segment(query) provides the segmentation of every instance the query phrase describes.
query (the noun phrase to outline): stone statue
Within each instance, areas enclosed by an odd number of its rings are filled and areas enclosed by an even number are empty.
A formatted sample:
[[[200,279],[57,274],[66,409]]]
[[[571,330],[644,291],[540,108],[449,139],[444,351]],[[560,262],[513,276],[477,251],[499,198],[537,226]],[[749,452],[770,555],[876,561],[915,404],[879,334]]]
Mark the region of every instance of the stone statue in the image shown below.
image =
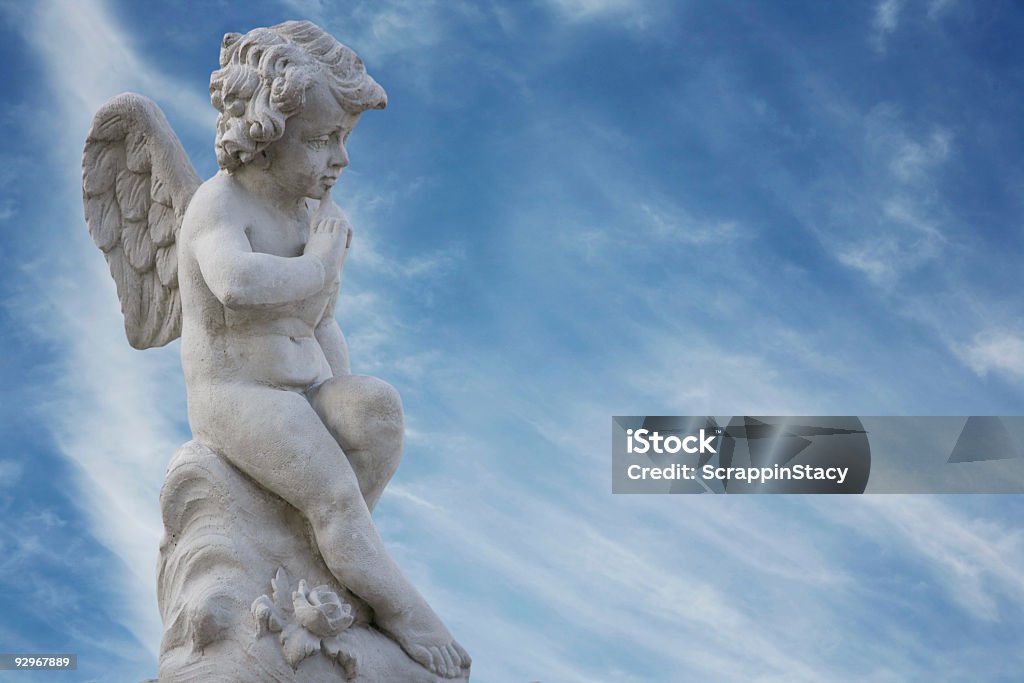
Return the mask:
[[[413,681],[468,680],[470,658],[387,553],[370,514],[400,461],[404,416],[397,391],[379,379],[351,374],[345,338],[334,317],[342,271],[352,240],[352,229],[330,194],[347,162],[346,142],[363,111],[386,106],[386,96],[356,54],[309,21],[225,35],[209,92],[218,114],[216,135],[217,175],[202,184],[172,129],[154,102],[133,93],[117,96],[97,112],[83,152],[84,209],[90,233],[107,260],[117,288],[130,344],[139,349],[161,346],[179,337],[193,439],[173,456],[160,497],[165,533],[160,549],[158,594],[165,631],[160,658],[160,681]]]

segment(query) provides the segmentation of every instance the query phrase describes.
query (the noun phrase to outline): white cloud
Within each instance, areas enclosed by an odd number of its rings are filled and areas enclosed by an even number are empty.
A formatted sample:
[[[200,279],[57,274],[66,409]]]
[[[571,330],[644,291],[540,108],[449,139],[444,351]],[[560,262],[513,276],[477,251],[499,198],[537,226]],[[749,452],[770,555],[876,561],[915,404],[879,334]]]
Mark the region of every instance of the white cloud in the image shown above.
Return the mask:
[[[854,161],[841,171],[822,175],[813,184],[809,199],[794,197],[792,201],[806,225],[812,228],[823,245],[845,266],[859,272],[872,284],[890,293],[899,291],[902,278],[939,264],[949,245],[948,233],[952,228],[942,194],[937,191],[941,173],[954,157],[954,138],[950,131],[940,126],[926,126],[921,131],[908,125],[901,110],[890,103],[879,103],[865,113],[857,112],[838,97],[822,111],[848,140],[848,154]]]
[[[837,509],[820,504],[814,505],[825,514],[856,528],[858,533],[881,540],[894,552],[907,552],[918,560],[923,571],[936,578],[947,595],[974,619],[993,621],[1000,619],[1005,606],[1015,611],[1024,606],[1024,537],[1019,529],[982,517],[975,517],[933,498],[922,496],[865,496],[862,505]]]
[[[628,376],[629,383],[639,392],[657,401],[656,405],[675,406],[676,410],[666,414],[818,414],[816,410],[807,410],[819,404],[811,387],[796,387],[783,380],[786,373],[769,354],[730,350],[731,344],[705,340],[691,335],[675,336],[666,330],[647,329],[642,337],[652,341],[645,351],[643,367],[632,368]]]
[[[847,247],[838,252],[837,257],[842,264],[861,272],[874,284],[882,286],[890,285],[896,278],[898,272],[896,264],[901,250],[889,239],[884,241]]]
[[[927,184],[931,179],[933,173],[949,160],[954,148],[954,136],[948,128],[936,124],[922,130],[911,129],[904,121],[903,113],[900,108],[890,103],[882,102],[871,108],[864,119],[866,151],[871,154],[872,160],[887,167],[893,181],[905,185]]]
[[[976,334],[969,343],[955,347],[959,357],[976,373],[983,376],[991,373],[1008,375],[1014,379],[1024,378],[1024,336],[1014,331],[999,329],[990,329]]]
[[[1013,359],[1014,342],[1002,335],[977,332],[991,327],[990,321],[1013,319],[1018,315],[1004,288],[986,288],[978,274],[1003,255],[978,236],[975,227],[958,220],[956,203],[945,190],[949,177],[965,171],[967,162],[958,153],[958,138],[949,127],[928,121],[912,124],[900,105],[882,101],[865,110],[849,101],[846,94],[808,73],[820,97],[814,112],[823,127],[831,129],[834,139],[843,141],[844,165],[821,173],[808,187],[798,182],[784,183],[786,199],[802,223],[841,264],[862,276],[878,292],[879,304],[910,321],[945,346],[949,354],[979,374],[998,367],[1018,378]]]
[[[947,240],[943,234],[926,212],[906,197],[896,196],[884,202],[881,207],[881,214],[878,218],[878,228],[838,248],[837,257],[842,264],[861,272],[875,285],[886,288],[893,287],[901,275],[938,259]]]
[[[650,25],[651,19],[651,4],[645,0],[543,0],[559,14],[566,19],[573,22],[581,22],[597,20],[615,21],[626,27],[636,29],[643,29]]]
[[[718,558],[718,543],[732,544],[735,528],[724,519],[694,539],[694,529],[710,519],[692,500],[672,500],[686,512],[666,517],[657,502],[637,501],[637,506],[597,506],[570,487],[562,487],[561,504],[554,505],[508,481],[500,481],[485,475],[474,477],[474,491],[466,491],[442,481],[424,481],[416,486],[416,496],[429,504],[416,503],[403,491],[399,501],[416,506],[403,516],[417,527],[409,533],[428,532],[442,538],[458,539],[458,545],[444,547],[444,553],[457,552],[457,562],[471,562],[509,590],[524,595],[523,607],[535,613],[524,622],[543,623],[548,630],[566,624],[566,639],[585,639],[616,644],[640,658],[651,657],[664,671],[724,681],[748,680],[768,672],[787,675],[788,680],[807,681],[828,679],[831,666],[817,658],[790,655],[770,629],[762,629],[757,609],[726,589],[714,575],[696,575],[693,552]],[[538,663],[558,659],[550,654],[557,643],[539,641],[527,659],[505,649],[487,648],[488,658],[478,658],[478,675],[486,679],[512,680],[555,677],[559,680],[613,680],[600,663],[565,662],[557,676]],[[473,598],[477,612],[499,608],[484,593]],[[796,565],[817,550],[809,545],[788,558]],[[744,658],[731,657],[729,643],[744,642]],[[760,524],[752,518],[744,523],[751,538],[758,536]],[[478,642],[475,630],[464,636],[453,626],[470,648]],[[790,622],[793,630],[802,629],[805,617]],[[666,541],[671,538],[688,538],[681,546]],[[803,607],[815,611],[809,604],[793,605],[794,614]],[[809,595],[821,589],[804,582]],[[648,519],[649,525],[637,525],[637,519]],[[573,480],[564,471],[566,485]],[[809,567],[819,562],[808,558]],[[676,647],[683,640],[689,647]]]
[[[651,237],[663,240],[668,239],[676,243],[695,245],[722,245],[737,239],[741,233],[738,223],[734,221],[722,221],[703,223],[695,220],[680,209],[663,207],[655,208],[647,203],[641,203],[639,207],[642,213],[648,217]]]
[[[922,177],[931,169],[948,158],[950,150],[951,134],[942,128],[933,132],[925,142],[921,143],[909,140],[904,140],[895,151],[890,167],[895,176],[904,181],[911,181]]]
[[[875,6],[873,22],[873,40],[878,50],[884,50],[886,37],[897,29],[899,22],[899,16],[904,4],[904,0],[880,0]]]
[[[129,35],[125,33],[100,0],[50,0],[37,5],[27,32],[30,42],[43,57],[50,85],[65,105],[75,107],[80,115],[74,121],[76,130],[80,129],[83,113],[92,114],[109,98],[126,90],[135,90],[160,101],[186,121],[205,130],[213,130],[216,114],[205,93],[199,92],[155,69],[141,56]]]
[[[401,510],[405,537],[429,535],[439,541],[401,558],[477,658],[476,675],[483,680],[630,680],[598,659],[558,657],[557,652],[580,641],[604,644],[605,658],[628,670],[632,656],[643,660],[648,680],[785,681],[847,680],[896,681],[916,677],[960,675],[980,662],[954,660],[886,620],[906,610],[947,609],[944,604],[913,604],[914,597],[891,594],[892,582],[938,579],[945,595],[971,619],[991,621],[994,606],[1006,599],[1020,605],[1021,534],[949,507],[888,497],[792,501],[739,498],[711,501],[680,496],[607,496],[603,461],[609,407],[596,400],[539,425],[539,432],[554,438],[542,459],[523,454],[526,445],[464,439],[452,445],[448,431],[420,435],[433,451],[443,442],[447,457],[462,464],[463,477],[418,478],[386,493],[386,506]],[[892,579],[852,565],[861,544],[877,545],[915,565]],[[449,596],[437,587],[432,569],[449,563],[487,577],[487,585]],[[497,634],[473,628],[480,614],[502,613],[505,600],[515,600],[519,617],[509,624],[496,620]],[[501,474],[501,462],[512,459],[529,472],[543,492]],[[552,643],[530,635],[530,625],[562,635]],[[566,402],[555,398],[534,408],[541,415]],[[736,644],[742,644],[744,657],[735,657]],[[789,645],[802,642],[798,656]],[[504,585],[500,594],[486,587]],[[922,612],[906,619],[929,618]]]
[[[338,305],[338,318],[349,345],[353,371],[387,377],[391,381],[402,379],[417,382],[427,369],[438,362],[437,353],[421,348],[409,348],[405,341],[415,337],[415,332],[403,318],[394,299],[388,292],[399,291],[422,307],[431,307],[434,302],[434,287],[455,274],[464,264],[464,248],[459,242],[440,246],[428,251],[404,255],[394,242],[381,243],[378,227],[380,214],[396,203],[409,200],[407,188],[402,194],[385,189],[372,192],[362,191],[359,185],[352,183],[345,188],[344,209],[355,227],[351,252],[346,262],[344,279]]]
[[[375,206],[353,209],[359,239],[341,304],[355,320],[350,329],[354,363],[378,372],[405,361],[440,405],[435,416],[410,415],[409,445],[424,461],[399,470],[399,481],[385,492],[383,523],[405,528],[410,545],[397,544],[396,555],[477,659],[475,677],[481,680],[637,680],[621,669],[575,653],[613,644],[666,669],[662,681],[681,670],[700,680],[906,680],[913,671],[892,655],[888,640],[858,629],[875,615],[858,603],[866,589],[842,565],[844,538],[797,502],[611,497],[605,467],[607,420],[619,407],[663,405],[670,413],[693,411],[824,414],[837,393],[787,373],[787,362],[798,356],[818,381],[832,371],[827,354],[795,331],[772,327],[741,343],[682,334],[679,325],[611,316],[595,323],[604,332],[625,328],[650,345],[601,356],[584,378],[556,368],[523,375],[505,358],[415,356],[409,349],[428,345],[400,342],[405,330],[386,293],[369,286],[375,278],[420,283],[445,274],[461,261],[458,245],[429,254],[419,265],[399,272],[369,231]],[[155,495],[168,457],[179,442],[183,392],[174,350],[140,353],[126,347],[111,281],[80,223],[77,179],[68,174],[60,199],[74,209],[59,217],[78,230],[71,242],[76,255],[54,262],[61,275],[36,273],[52,311],[35,311],[47,337],[66,353],[67,380],[55,404],[62,447],[83,468],[83,491],[95,531],[132,568],[130,628],[153,650],[159,641],[152,570],[159,530]],[[929,566],[970,586],[956,598],[972,616],[991,618],[993,603],[1021,577],[992,558],[995,533],[962,516],[929,533],[927,509],[865,531],[883,545],[912,536]],[[103,98],[102,62],[130,49],[114,33],[107,53],[89,58],[69,46],[42,48],[69,128],[82,131],[92,110],[81,103]],[[881,255],[893,269],[905,244],[941,238],[935,219],[914,194],[865,192],[846,198],[870,204],[870,216],[907,236]],[[724,217],[696,223],[680,208],[652,203],[636,223],[651,234],[694,246],[737,237],[741,229]],[[927,182],[929,170],[949,156],[929,130],[877,165],[907,186]],[[493,427],[497,413],[553,435],[536,453],[517,439],[497,450]],[[396,50],[409,23],[389,23],[390,2],[366,28],[381,54]],[[609,229],[589,232],[593,250],[607,254],[616,233]],[[736,312],[756,333],[763,320],[755,299]],[[851,643],[863,660],[847,668],[835,658],[838,643]],[[80,60],[73,91],[59,72],[66,60]],[[643,194],[619,187],[621,206],[632,213]],[[38,34],[62,29],[61,19],[43,12]],[[69,140],[64,162],[74,171],[81,140]],[[444,566],[467,581],[438,581]],[[1019,539],[1008,542],[1012,560],[1019,560]],[[96,5],[81,4],[104,21],[111,21]],[[614,17],[619,2],[592,17]],[[437,35],[431,27],[421,37],[429,43]],[[866,671],[862,661],[887,662]],[[841,227],[862,228],[856,219]],[[143,82],[161,81],[151,72]],[[522,481],[503,476],[513,470]]]
[[[47,568],[71,566],[77,559],[68,555],[64,546],[50,544],[51,530],[61,527],[63,520],[51,509],[33,509],[22,513],[16,510],[4,509],[4,524],[0,531],[0,540],[3,544],[4,553],[0,559],[0,573],[6,580],[31,573],[31,569],[41,565]]]
[[[215,115],[204,94],[187,88],[145,63],[114,16],[98,1],[69,2],[60,0],[38,4],[25,19],[25,34],[40,61],[55,106],[57,134],[47,134],[55,150],[53,162],[66,172],[56,175],[57,186],[39,219],[67,227],[56,244],[42,244],[37,262],[22,265],[22,273],[39,298],[14,306],[25,324],[58,350],[62,378],[45,410],[59,447],[77,466],[79,490],[75,496],[88,518],[92,533],[123,562],[118,580],[125,584],[127,598],[116,613],[153,657],[158,650],[162,630],[156,608],[155,563],[162,527],[159,517],[158,493],[165,465],[176,448],[189,437],[180,425],[186,409],[175,347],[141,354],[127,346],[112,280],[98,250],[90,243],[81,213],[80,153],[92,114],[108,97],[132,88],[155,98],[173,92],[166,104],[190,124],[210,132]]]
[[[870,41],[878,53],[884,53],[887,48],[888,40],[899,28],[908,4],[908,0],[880,0],[875,4],[870,37]],[[931,0],[923,1],[913,0],[911,4],[913,9],[924,6],[927,19],[932,22],[939,21],[951,8],[957,4],[958,0]]]
[[[139,596],[124,592],[124,584],[102,580],[108,576],[107,561],[91,547],[91,541],[82,538],[77,525],[65,520],[55,509],[18,506],[11,506],[3,500],[3,523],[0,528],[0,587],[17,605],[14,614],[31,609],[31,619],[46,624],[49,629],[68,638],[80,655],[79,671],[96,671],[101,668],[95,660],[102,659],[108,672],[115,668],[123,672],[126,665],[137,671],[136,680],[153,672],[153,663],[140,655],[137,641],[117,630],[95,632],[95,623],[107,615],[132,610]],[[36,629],[5,630],[7,625],[18,626],[9,613],[7,618],[0,628],[0,638],[14,651],[38,651],[41,643],[32,641],[32,635],[38,636]],[[82,588],[97,577],[100,584],[92,593]],[[88,654],[83,647],[93,650]]]
[[[443,42],[448,33],[448,16],[453,13],[465,15],[474,12],[472,3],[458,2],[439,2],[435,0],[362,0],[339,8],[336,3],[327,3],[322,0],[284,0],[283,4],[294,10],[297,17],[311,20],[357,51],[368,64],[380,64],[394,57],[409,53],[416,54]]]

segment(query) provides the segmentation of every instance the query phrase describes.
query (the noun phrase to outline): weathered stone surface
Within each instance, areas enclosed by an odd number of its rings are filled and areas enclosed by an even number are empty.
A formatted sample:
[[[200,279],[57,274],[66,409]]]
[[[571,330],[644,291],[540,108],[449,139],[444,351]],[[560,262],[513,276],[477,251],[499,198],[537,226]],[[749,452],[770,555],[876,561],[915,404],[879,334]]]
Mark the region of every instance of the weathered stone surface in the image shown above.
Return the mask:
[[[393,641],[372,626],[373,612],[364,602],[341,586],[328,570],[310,537],[308,523],[293,507],[255,483],[208,448],[191,441],[179,449],[169,465],[160,500],[166,534],[161,544],[158,574],[158,595],[161,614],[166,626],[161,652],[161,681],[287,681],[318,683],[345,681],[403,681],[435,683],[442,681],[409,658]],[[295,615],[295,594],[301,582],[307,590],[318,587],[338,597],[349,619],[342,620],[344,627],[333,630],[324,622],[307,629]],[[269,625],[257,605],[262,601],[277,613],[280,629]],[[309,656],[287,658],[286,653],[301,643],[311,646]]]
[[[174,456],[161,497],[166,533],[160,555],[159,599],[165,630],[161,651],[161,681],[409,681],[468,680],[470,658],[389,555],[370,516],[402,454],[403,410],[397,391],[379,379],[351,374],[347,344],[333,315],[354,231],[330,192],[348,163],[346,143],[362,112],[386,106],[386,96],[356,54],[310,22],[287,23],[223,37],[219,69],[211,75],[211,101],[218,111],[216,151],[220,172],[202,184],[170,126],[156,104],[137,94],[119,95],[96,112],[83,155],[83,195],[89,232],[107,260],[121,303],[129,343],[142,350],[180,338],[193,439]]]

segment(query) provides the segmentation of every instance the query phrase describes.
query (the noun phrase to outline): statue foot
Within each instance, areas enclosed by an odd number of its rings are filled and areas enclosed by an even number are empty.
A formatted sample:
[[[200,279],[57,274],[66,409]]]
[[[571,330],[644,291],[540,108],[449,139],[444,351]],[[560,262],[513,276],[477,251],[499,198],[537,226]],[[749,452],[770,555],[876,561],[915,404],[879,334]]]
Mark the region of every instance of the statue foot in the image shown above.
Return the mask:
[[[428,607],[423,606],[420,610],[412,610],[389,619],[378,618],[378,625],[393,637],[411,658],[433,673],[446,678],[454,678],[467,673],[471,663],[471,658],[458,642],[453,639],[448,631]]]
[[[443,646],[435,645],[426,646],[421,644],[411,643],[406,643],[400,640],[403,649],[416,661],[433,673],[448,678],[454,678],[467,672],[471,661],[467,652],[454,640]]]

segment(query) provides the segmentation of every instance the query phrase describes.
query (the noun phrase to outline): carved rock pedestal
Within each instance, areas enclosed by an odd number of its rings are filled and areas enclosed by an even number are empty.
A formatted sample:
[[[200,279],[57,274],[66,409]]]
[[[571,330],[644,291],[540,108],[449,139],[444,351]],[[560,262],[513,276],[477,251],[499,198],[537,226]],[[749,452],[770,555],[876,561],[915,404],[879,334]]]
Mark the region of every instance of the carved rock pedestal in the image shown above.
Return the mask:
[[[432,674],[408,657],[395,642],[374,627],[372,609],[336,582],[313,545],[306,521],[294,508],[255,484],[213,451],[194,441],[183,445],[172,458],[161,494],[161,507],[165,531],[159,558],[158,599],[165,630],[160,655],[160,683],[266,681],[296,683],[383,682],[438,683],[468,679],[444,679]]]

